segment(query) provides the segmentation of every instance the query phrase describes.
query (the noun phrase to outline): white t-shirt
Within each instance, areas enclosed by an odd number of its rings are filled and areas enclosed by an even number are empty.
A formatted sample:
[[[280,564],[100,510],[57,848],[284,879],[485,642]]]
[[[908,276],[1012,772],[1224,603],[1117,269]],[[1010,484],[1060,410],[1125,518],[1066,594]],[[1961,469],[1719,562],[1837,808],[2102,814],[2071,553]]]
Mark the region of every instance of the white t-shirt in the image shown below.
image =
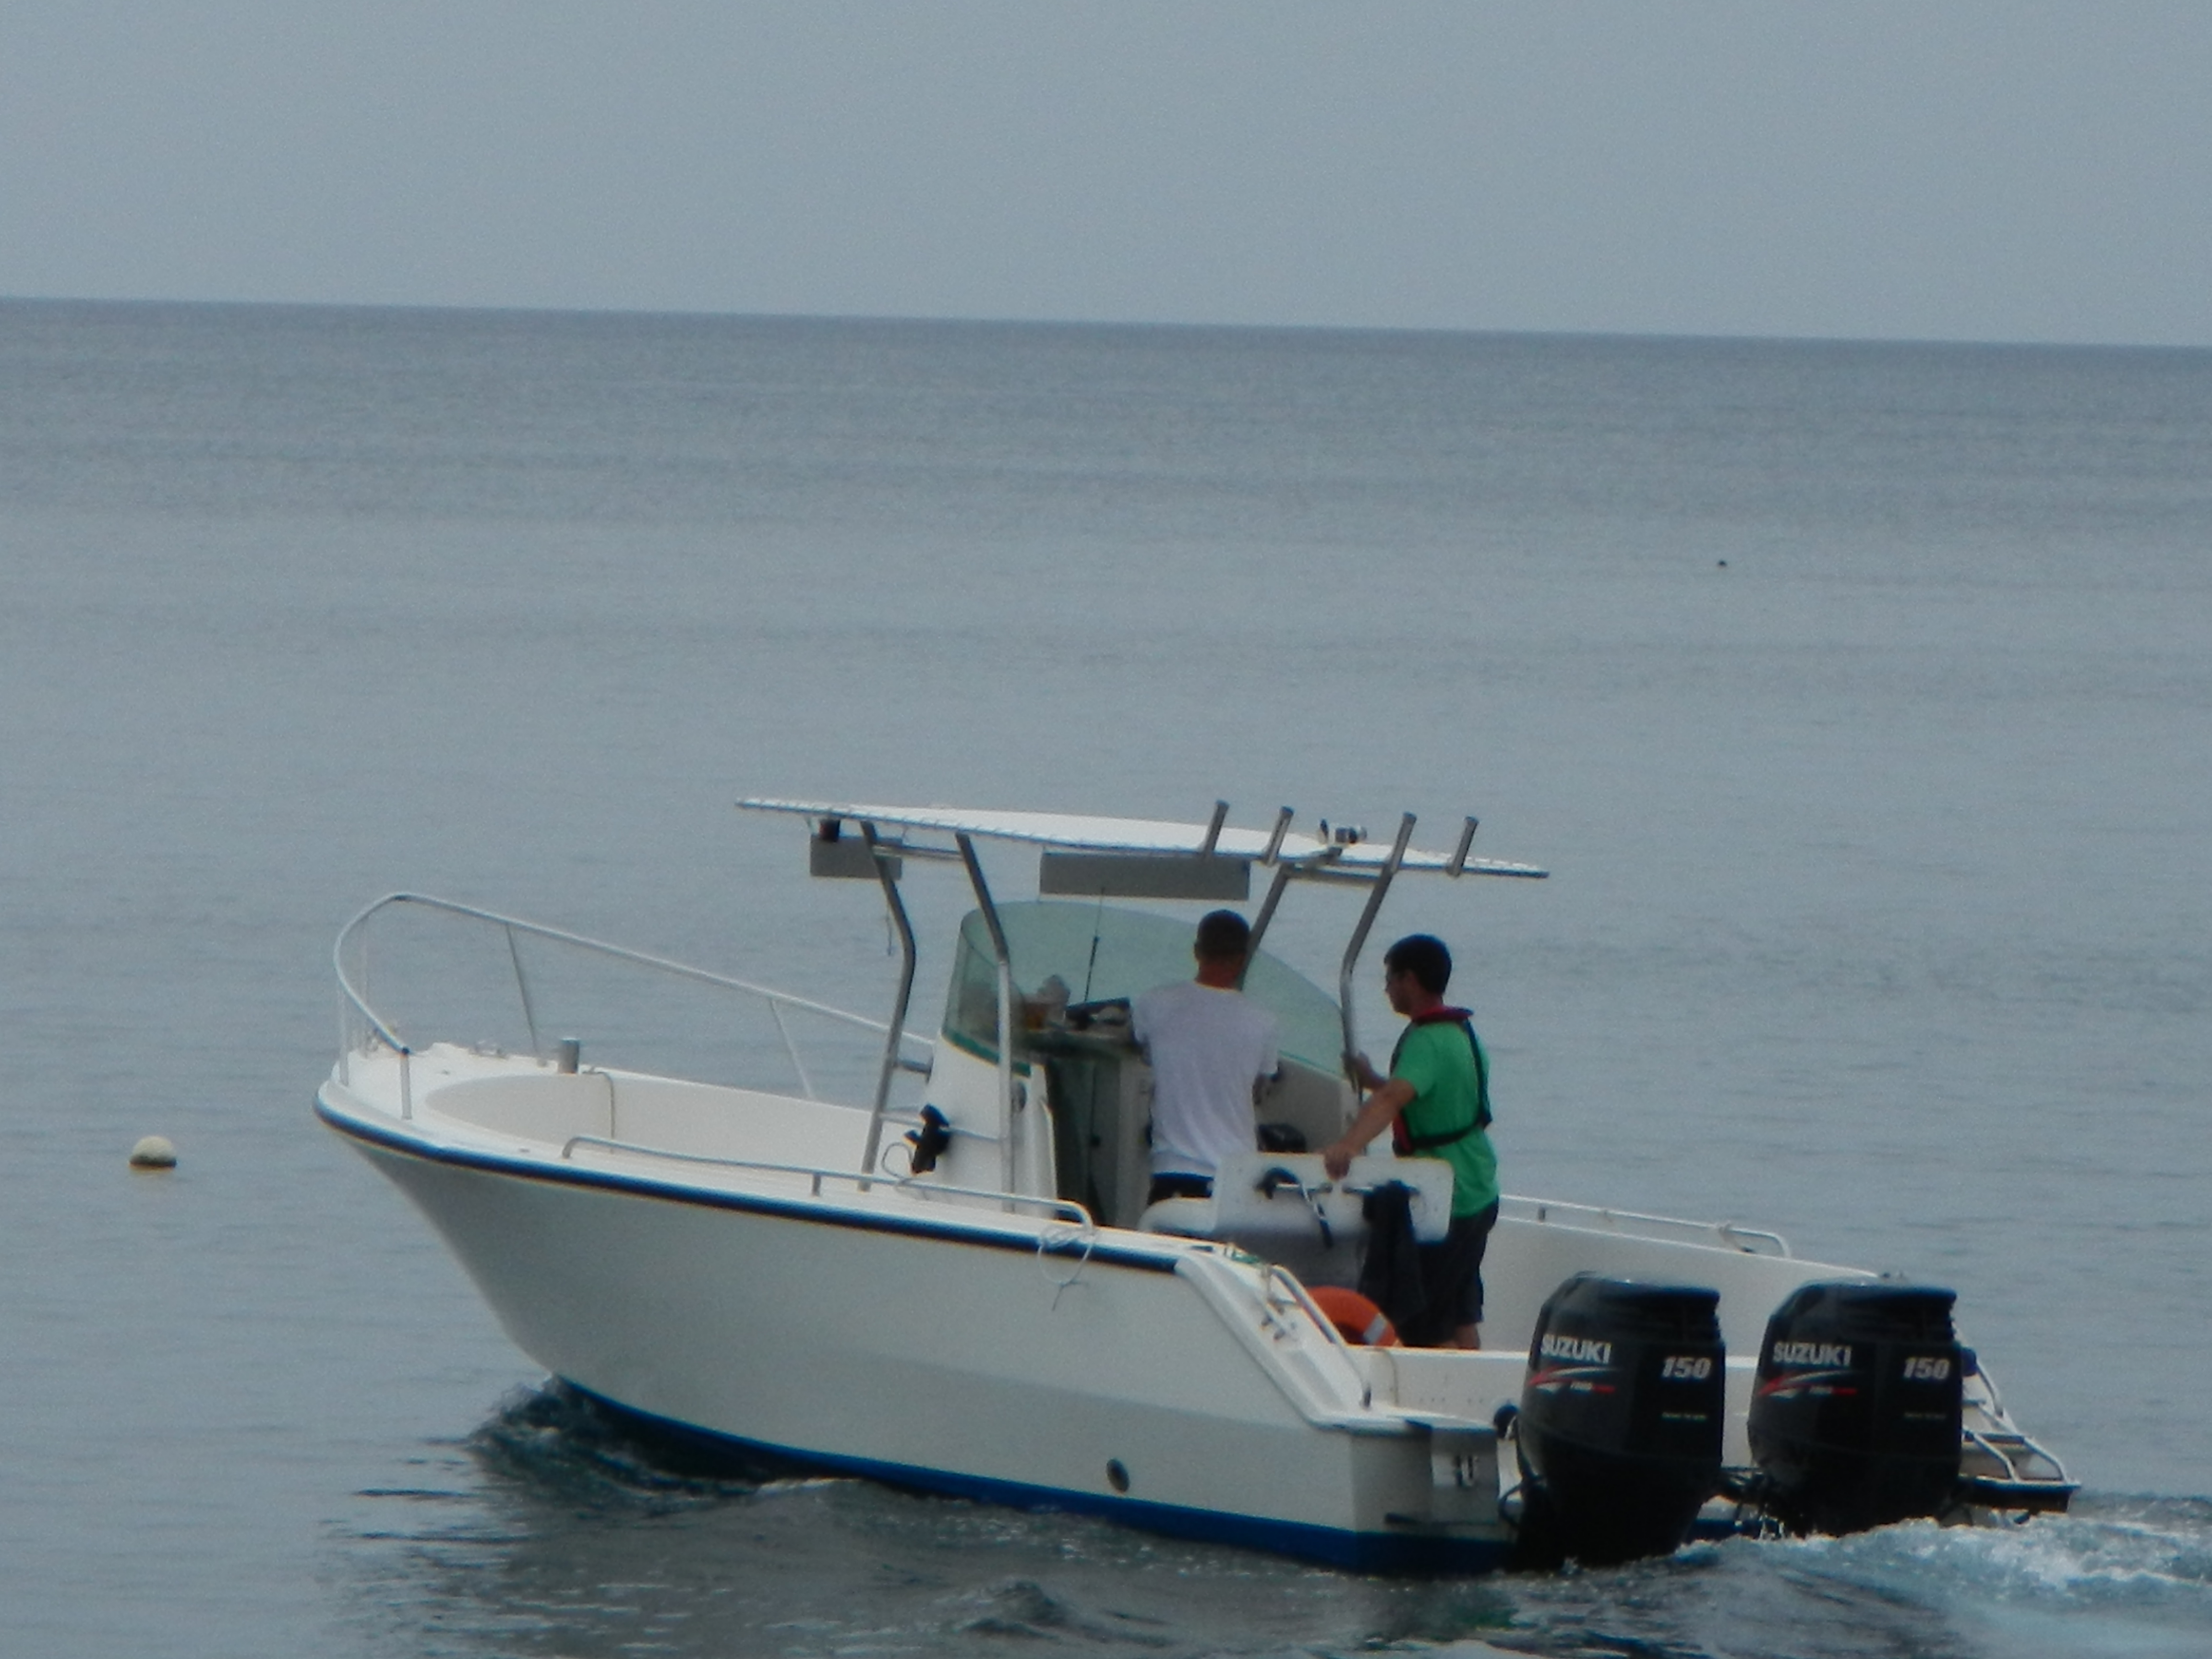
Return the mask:
[[[1188,1174],[1211,1177],[1221,1158],[1256,1149],[1254,1083],[1275,1073],[1279,1064],[1275,1018],[1237,991],[1185,981],[1157,988],[1133,999],[1131,1031],[1150,1058],[1154,1077],[1151,1163],[1153,1174]]]

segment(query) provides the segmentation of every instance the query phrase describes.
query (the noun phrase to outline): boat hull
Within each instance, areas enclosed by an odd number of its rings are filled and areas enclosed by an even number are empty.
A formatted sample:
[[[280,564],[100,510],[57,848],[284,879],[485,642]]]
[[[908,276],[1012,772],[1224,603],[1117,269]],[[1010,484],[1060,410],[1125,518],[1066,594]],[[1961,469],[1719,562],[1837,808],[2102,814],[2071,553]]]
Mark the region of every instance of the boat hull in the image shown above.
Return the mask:
[[[1480,1570],[1502,1562],[1510,1538],[1496,1514],[1495,1461],[1438,1484],[1438,1433],[1405,1419],[1358,1420],[1364,1387],[1349,1361],[1328,1373],[1326,1352],[1297,1389],[1254,1352],[1287,1339],[1267,1329],[1264,1298],[1254,1297],[1249,1329],[1218,1282],[1224,1259],[1175,1241],[1075,1237],[948,1206],[841,1204],[804,1194],[708,1190],[621,1173],[437,1146],[357,1119],[324,1103],[323,1115],[414,1202],[446,1241],[520,1349],[578,1390],[664,1430],[908,1487],[988,1501],[1103,1516],[1158,1532],[1243,1545],[1364,1570]],[[1332,1386],[1353,1415],[1326,1422]]]

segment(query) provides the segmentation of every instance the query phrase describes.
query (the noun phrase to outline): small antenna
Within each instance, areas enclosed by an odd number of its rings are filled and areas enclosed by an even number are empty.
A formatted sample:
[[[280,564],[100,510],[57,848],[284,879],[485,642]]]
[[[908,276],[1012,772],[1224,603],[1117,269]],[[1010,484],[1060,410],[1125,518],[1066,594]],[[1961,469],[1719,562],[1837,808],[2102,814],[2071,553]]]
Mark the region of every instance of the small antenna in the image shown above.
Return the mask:
[[[1104,891],[1102,887],[1094,914],[1094,923],[1081,1000],[1086,1004],[1091,1000],[1091,994],[1103,925],[1103,915]]]

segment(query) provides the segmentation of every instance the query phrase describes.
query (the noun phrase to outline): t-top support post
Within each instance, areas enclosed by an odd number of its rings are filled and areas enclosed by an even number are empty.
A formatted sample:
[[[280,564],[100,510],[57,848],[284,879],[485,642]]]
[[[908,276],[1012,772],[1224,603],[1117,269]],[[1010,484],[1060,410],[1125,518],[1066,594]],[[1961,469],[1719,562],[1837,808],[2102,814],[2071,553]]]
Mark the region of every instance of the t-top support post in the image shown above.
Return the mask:
[[[999,1139],[1000,1152],[1000,1190],[1012,1194],[1014,1187],[1013,1097],[1014,992],[1009,946],[970,836],[963,831],[956,833],[956,842],[993,943],[996,968],[998,1041]]]
[[[1248,942],[1247,972],[1251,961],[1258,955],[1265,933],[1295,872],[1292,864],[1278,861],[1281,848],[1294,816],[1293,808],[1285,805],[1279,811],[1260,863],[1274,867],[1274,873],[1261,907],[1251,925]]]
[[[916,941],[891,860],[880,849],[875,825],[863,821],[860,830],[875,866],[889,914],[898,933],[902,948],[902,969],[875,1094],[861,1166],[864,1176],[872,1176],[879,1156],[882,1131],[893,1078],[898,1066],[916,968]]]
[[[1340,1006],[1344,1046],[1343,1066],[1358,1094],[1359,1081],[1353,1061],[1358,1050],[1353,1006],[1352,978],[1359,955],[1391,884],[1408,848],[1416,817],[1408,811],[1404,814],[1390,853],[1372,879],[1370,892],[1344,954],[1340,972]]]

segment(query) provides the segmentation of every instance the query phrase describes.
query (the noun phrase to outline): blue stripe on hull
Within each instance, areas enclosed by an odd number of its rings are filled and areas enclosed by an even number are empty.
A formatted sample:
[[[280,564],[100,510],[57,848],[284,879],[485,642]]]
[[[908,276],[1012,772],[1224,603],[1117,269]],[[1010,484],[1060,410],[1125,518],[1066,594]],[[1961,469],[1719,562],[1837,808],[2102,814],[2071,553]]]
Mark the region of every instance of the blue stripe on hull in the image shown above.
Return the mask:
[[[570,1165],[550,1168],[540,1161],[436,1146],[345,1117],[327,1106],[318,1095],[313,1109],[327,1127],[364,1146],[424,1162],[546,1184],[617,1193],[658,1201],[782,1217],[811,1224],[905,1235],[972,1247],[1082,1258],[1090,1263],[1170,1274],[1176,1269],[1173,1254],[1149,1253],[1079,1238],[1040,1243],[1034,1237],[1003,1235],[963,1225],[956,1218],[932,1219],[841,1209],[818,1200],[807,1201],[732,1191],[711,1190]]]
[[[564,1379],[562,1384],[616,1418],[680,1443],[712,1451],[744,1453],[900,1487],[1024,1510],[1093,1516],[1164,1535],[1264,1551],[1363,1572],[1484,1572],[1504,1566],[1510,1547],[1502,1540],[1457,1539],[1426,1534],[1370,1534],[1200,1510],[1096,1493],[1073,1492],[912,1466],[783,1447],[706,1429],[633,1408]]]

